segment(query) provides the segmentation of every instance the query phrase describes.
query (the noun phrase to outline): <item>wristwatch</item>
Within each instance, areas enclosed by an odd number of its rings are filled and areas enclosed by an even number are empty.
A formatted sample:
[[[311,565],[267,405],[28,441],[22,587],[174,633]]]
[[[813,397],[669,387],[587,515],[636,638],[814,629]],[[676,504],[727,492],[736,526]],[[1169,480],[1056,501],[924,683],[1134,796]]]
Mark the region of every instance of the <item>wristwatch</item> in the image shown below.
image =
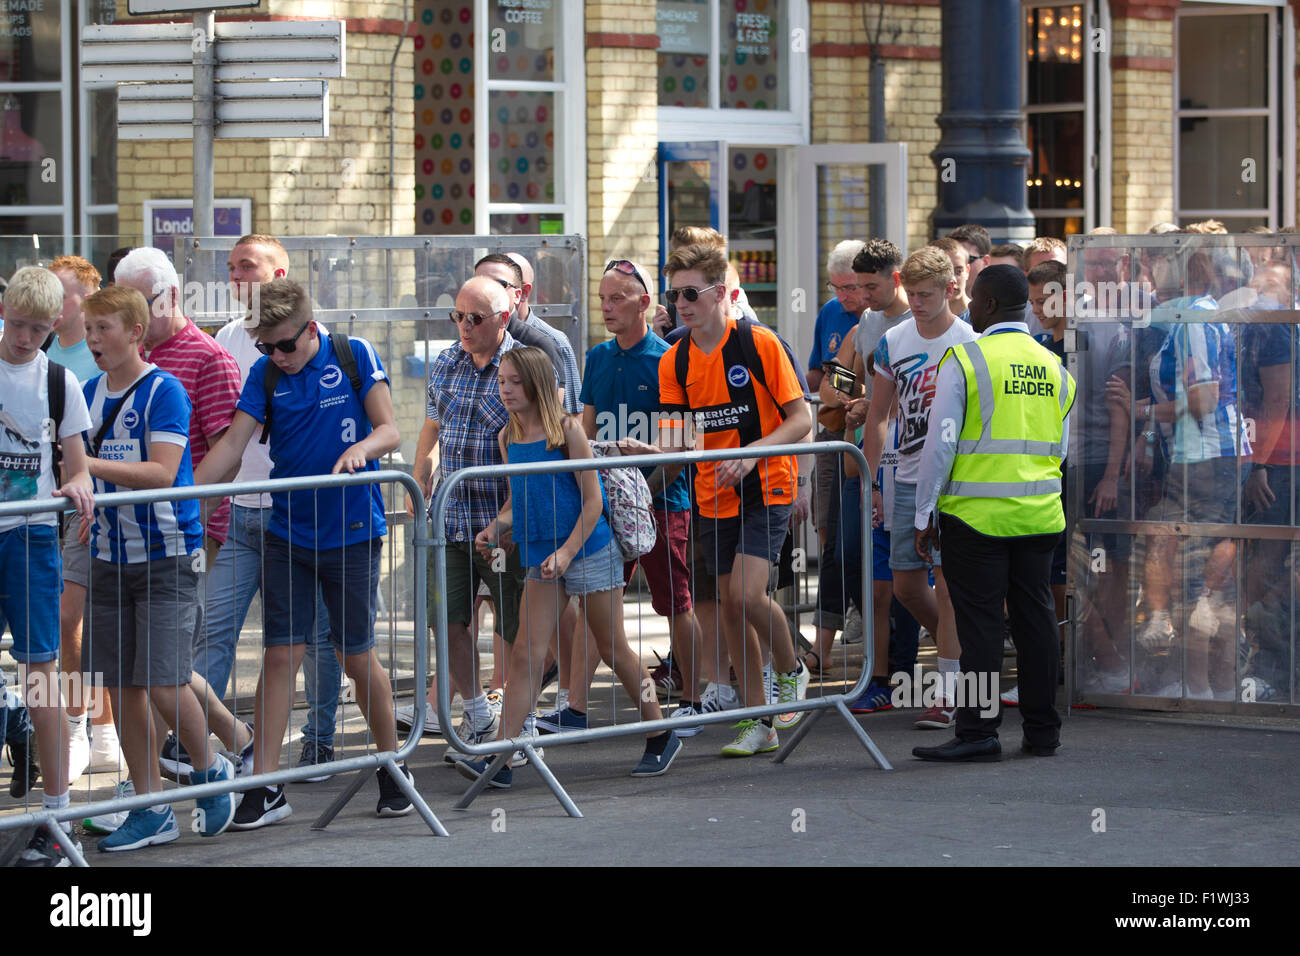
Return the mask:
[[[797,479],[797,485],[800,489],[808,484],[809,478],[807,475],[799,475]]]
[[[873,480],[871,483],[871,487],[873,491],[882,491],[882,487],[879,481]]]

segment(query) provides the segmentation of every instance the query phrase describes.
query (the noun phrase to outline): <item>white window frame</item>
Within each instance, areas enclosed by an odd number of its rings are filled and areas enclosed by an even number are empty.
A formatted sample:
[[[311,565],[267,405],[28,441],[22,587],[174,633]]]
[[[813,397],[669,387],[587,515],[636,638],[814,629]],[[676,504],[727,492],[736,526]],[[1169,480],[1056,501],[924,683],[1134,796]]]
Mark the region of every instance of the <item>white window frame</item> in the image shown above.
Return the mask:
[[[74,85],[79,85],[72,73],[71,45],[74,31],[60,30],[60,81],[0,83],[0,98],[12,93],[60,92],[62,142],[59,159],[62,202],[56,205],[13,205],[1,207],[5,216],[59,216],[62,220],[62,231],[65,247],[71,242],[73,226],[73,199],[72,176],[67,174],[73,167],[72,94]],[[59,22],[63,24],[70,22],[70,0],[59,0]]]
[[[789,0],[789,35],[805,37],[803,52],[787,52],[787,82],[789,110],[773,110],[720,108],[720,36],[721,16],[719,0],[709,2],[711,28],[709,62],[709,108],[659,106],[658,111],[658,139],[665,142],[723,140],[731,147],[771,147],[805,145],[810,142],[810,87],[808,46],[811,42],[808,0]],[[856,15],[856,7],[844,8]]]
[[[1173,166],[1173,202],[1175,223],[1185,219],[1263,217],[1271,230],[1295,222],[1295,122],[1280,122],[1280,116],[1295,117],[1295,83],[1286,78],[1294,77],[1295,67],[1295,33],[1293,20],[1284,0],[1220,0],[1212,3],[1205,0],[1186,0],[1186,4],[1177,10],[1174,25],[1173,117],[1174,141]],[[1269,101],[1262,107],[1207,109],[1183,109],[1179,106],[1180,74],[1178,31],[1184,17],[1234,15],[1259,15],[1268,17],[1268,74],[1266,86]],[[1268,167],[1262,174],[1266,176],[1266,207],[1234,208],[1182,207],[1181,202],[1180,158],[1181,150],[1180,119],[1187,118],[1249,117],[1267,116],[1266,146]]]
[[[1020,49],[1025,49],[1037,39],[1027,36],[1025,23],[1027,10],[1078,4],[1083,8],[1081,20],[1081,59],[1084,71],[1084,100],[1065,103],[1034,105],[1028,104],[1028,55],[1019,57],[1023,141],[1028,143],[1028,118],[1034,115],[1082,111],[1084,130],[1084,172],[1081,209],[1062,207],[1029,210],[1035,217],[1082,218],[1084,234],[1102,224],[1109,224],[1111,213],[1110,173],[1111,163],[1109,92],[1110,85],[1109,52],[1095,54],[1090,51],[1090,36],[1093,29],[1100,28],[1109,36],[1109,10],[1094,0],[1022,0],[1019,24],[1021,38]],[[1101,101],[1105,104],[1102,122],[1098,122],[1098,70],[1100,66]]]
[[[557,75],[552,81],[523,81],[490,78],[490,59],[487,47],[481,43],[474,61],[475,100],[474,105],[474,180],[476,185],[474,200],[475,232],[483,236],[491,233],[491,216],[502,215],[562,214],[565,234],[585,233],[587,229],[586,102],[584,39],[585,12],[580,0],[556,0],[552,8],[559,17],[555,33],[554,67]],[[490,93],[504,91],[553,92],[555,141],[553,165],[556,195],[554,203],[498,203],[490,201],[491,161],[489,141]],[[487,38],[489,0],[474,0],[474,36]]]
[[[118,202],[91,204],[91,155],[90,100],[92,93],[84,84],[77,82],[78,108],[78,137],[77,141],[79,164],[78,173],[79,193],[82,198],[78,215],[78,234],[84,238],[82,254],[88,257],[91,250],[91,237],[95,235],[92,224],[94,217],[108,215],[119,216]],[[80,7],[80,27],[90,25],[91,3],[82,3]],[[120,216],[117,228],[120,234]],[[113,145],[114,150],[117,142],[115,137]]]

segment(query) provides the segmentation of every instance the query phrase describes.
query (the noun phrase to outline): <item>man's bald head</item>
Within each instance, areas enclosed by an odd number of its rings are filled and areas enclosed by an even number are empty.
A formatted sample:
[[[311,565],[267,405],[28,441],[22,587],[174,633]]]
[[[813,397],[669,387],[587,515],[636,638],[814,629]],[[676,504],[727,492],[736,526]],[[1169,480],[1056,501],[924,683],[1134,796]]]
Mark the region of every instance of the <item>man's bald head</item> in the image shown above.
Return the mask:
[[[466,281],[457,294],[456,305],[459,310],[467,312],[492,313],[510,312],[512,308],[511,296],[508,291],[495,280],[485,276],[475,276]]]

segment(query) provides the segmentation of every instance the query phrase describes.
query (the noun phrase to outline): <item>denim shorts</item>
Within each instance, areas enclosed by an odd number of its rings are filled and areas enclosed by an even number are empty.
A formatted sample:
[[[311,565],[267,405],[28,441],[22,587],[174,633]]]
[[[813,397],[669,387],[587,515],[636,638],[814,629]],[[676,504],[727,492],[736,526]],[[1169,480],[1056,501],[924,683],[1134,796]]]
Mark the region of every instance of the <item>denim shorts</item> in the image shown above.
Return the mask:
[[[59,601],[62,585],[57,529],[52,525],[19,525],[0,534],[0,635],[7,619],[14,640],[11,652],[15,660],[27,664],[47,663],[57,659],[60,645]]]
[[[928,566],[916,553],[914,537],[916,485],[896,481],[894,493],[890,533],[891,537],[889,566],[892,571],[924,570]],[[941,567],[942,563],[939,549],[932,545],[931,552],[934,567]]]
[[[621,591],[624,586],[624,558],[612,536],[606,546],[597,552],[586,557],[578,557],[573,560],[559,580],[568,595],[577,596],[616,589]],[[527,579],[554,583],[543,578],[540,567],[528,567]]]
[[[364,654],[374,646],[374,623],[378,605],[378,585],[382,537],[337,548],[290,547],[288,542],[269,531],[264,538],[264,565],[262,591],[265,647],[310,643],[314,640],[320,626],[317,619],[318,597],[323,598],[329,618],[331,644],[346,655]]]

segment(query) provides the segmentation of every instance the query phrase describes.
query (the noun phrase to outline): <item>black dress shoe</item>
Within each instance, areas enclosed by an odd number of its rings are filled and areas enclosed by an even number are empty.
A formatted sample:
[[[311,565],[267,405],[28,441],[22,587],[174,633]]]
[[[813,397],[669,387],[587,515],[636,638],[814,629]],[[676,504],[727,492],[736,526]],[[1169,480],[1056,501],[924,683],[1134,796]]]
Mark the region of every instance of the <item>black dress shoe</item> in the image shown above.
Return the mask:
[[[950,762],[966,762],[979,761],[984,762],[1001,761],[1001,748],[999,740],[995,737],[974,741],[965,741],[956,737],[939,747],[914,747],[912,751],[913,756],[923,760]]]
[[[1038,757],[1050,757],[1055,755],[1060,744],[1050,746],[1044,745],[1036,745],[1032,744],[1027,740],[1022,740],[1021,749],[1022,752]]]

